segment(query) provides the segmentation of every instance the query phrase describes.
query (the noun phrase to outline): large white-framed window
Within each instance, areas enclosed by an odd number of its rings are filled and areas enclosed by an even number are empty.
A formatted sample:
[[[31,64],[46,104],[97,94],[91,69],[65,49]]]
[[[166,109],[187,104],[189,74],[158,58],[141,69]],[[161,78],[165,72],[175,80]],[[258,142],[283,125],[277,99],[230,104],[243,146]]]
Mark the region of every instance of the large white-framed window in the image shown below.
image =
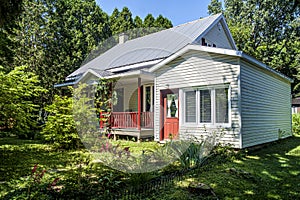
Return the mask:
[[[192,90],[188,90],[190,89],[183,90],[183,99],[184,104],[183,111],[184,109],[183,116],[183,124],[188,125],[194,125],[217,126],[230,126],[230,107],[231,103],[230,98],[230,85],[214,85],[216,86],[196,87]]]

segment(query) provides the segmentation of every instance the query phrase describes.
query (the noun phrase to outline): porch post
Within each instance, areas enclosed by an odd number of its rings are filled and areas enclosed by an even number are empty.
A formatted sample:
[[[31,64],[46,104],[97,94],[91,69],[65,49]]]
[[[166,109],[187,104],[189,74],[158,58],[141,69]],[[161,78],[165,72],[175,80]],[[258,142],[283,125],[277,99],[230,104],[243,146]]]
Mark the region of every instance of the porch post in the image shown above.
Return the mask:
[[[138,114],[137,118],[138,116],[137,122],[137,126],[138,130],[141,130],[141,79],[139,76],[138,81]]]

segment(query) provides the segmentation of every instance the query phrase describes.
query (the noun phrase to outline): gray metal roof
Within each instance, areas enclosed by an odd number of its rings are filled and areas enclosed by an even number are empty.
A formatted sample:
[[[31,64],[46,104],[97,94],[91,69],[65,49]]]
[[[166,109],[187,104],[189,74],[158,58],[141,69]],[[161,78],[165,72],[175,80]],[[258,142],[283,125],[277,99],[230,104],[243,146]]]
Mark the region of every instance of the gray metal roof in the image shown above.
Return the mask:
[[[85,73],[89,69],[97,70],[101,71],[127,65],[153,60],[164,58],[168,57],[182,48],[187,45],[192,43],[207,31],[210,26],[223,17],[221,14],[218,14],[184,24],[168,29],[128,41],[122,44],[118,44],[104,53],[87,63],[72,73],[67,77],[70,77]]]

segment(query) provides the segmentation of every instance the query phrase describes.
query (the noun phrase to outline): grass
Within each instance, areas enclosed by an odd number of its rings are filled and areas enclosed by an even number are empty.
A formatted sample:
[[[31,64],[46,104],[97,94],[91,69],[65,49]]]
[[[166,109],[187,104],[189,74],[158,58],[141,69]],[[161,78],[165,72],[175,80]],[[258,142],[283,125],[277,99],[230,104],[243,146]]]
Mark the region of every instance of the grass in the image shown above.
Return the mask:
[[[213,197],[205,197],[190,193],[188,187],[190,183],[204,183],[210,186],[214,191],[219,199],[299,199],[300,191],[300,136],[295,136],[271,144],[259,150],[248,152],[244,155],[229,157],[220,155],[209,161],[209,164],[201,168],[186,175],[182,181],[175,181],[166,188],[162,190],[156,190],[153,194],[148,196],[148,199],[210,199]],[[0,138],[0,154],[1,158],[0,169],[0,199],[4,197],[8,198],[7,194],[15,195],[14,191],[21,187],[26,187],[22,178],[30,175],[32,167],[38,163],[40,169],[47,169],[47,175],[45,179],[45,184],[51,182],[54,178],[59,177],[65,186],[66,193],[72,191],[74,196],[69,197],[70,199],[82,196],[86,198],[89,192],[96,196],[103,192],[113,192],[130,184],[132,184],[132,180],[128,180],[128,175],[114,171],[100,164],[97,164],[83,170],[78,166],[90,159],[87,150],[69,151],[59,151],[38,141],[26,140],[21,140],[14,138]],[[157,143],[153,142],[145,142],[139,143],[128,141],[113,141],[114,144],[120,143],[121,148],[130,146],[131,151],[135,152],[139,152],[145,149],[152,150],[157,147]],[[140,177],[131,176],[135,179]]]
[[[176,181],[166,190],[160,192],[159,199],[203,199],[203,197],[191,194],[188,190],[188,185],[193,182],[200,183],[204,183],[210,186],[215,192],[219,199],[290,199],[299,199],[300,195],[300,136],[295,136],[278,142],[273,143],[262,149],[247,153],[247,155],[237,159],[232,159],[228,161],[225,161],[220,158],[214,159],[210,164],[195,172],[190,174],[181,181]]]

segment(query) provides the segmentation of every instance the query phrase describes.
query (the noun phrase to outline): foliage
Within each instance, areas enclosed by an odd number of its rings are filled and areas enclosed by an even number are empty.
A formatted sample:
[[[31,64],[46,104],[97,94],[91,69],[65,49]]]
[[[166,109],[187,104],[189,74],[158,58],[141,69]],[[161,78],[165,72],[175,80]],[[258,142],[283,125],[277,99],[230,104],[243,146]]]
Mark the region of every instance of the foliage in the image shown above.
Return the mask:
[[[217,14],[222,12],[222,2],[221,2],[218,0],[211,0],[211,2],[208,6],[208,13],[211,14]]]
[[[89,86],[86,84],[78,84],[75,88],[69,87],[70,92],[71,90],[72,97],[62,96],[55,95],[55,97],[52,105],[46,107],[45,109],[49,114],[46,124],[41,134],[42,134],[45,142],[51,143],[60,148],[69,149],[74,149],[78,148],[82,146],[82,141],[85,145],[89,145],[90,140],[92,140],[92,143],[99,133],[99,120],[97,116],[97,110],[94,104],[94,99],[95,97],[93,93],[94,89],[94,86]],[[105,94],[105,99],[107,94]]]
[[[15,17],[21,13],[21,10],[22,0],[0,0],[0,28],[3,24],[10,23],[13,19],[14,21]]]
[[[73,99],[70,97],[65,97],[67,96],[62,97],[55,95],[52,105],[47,106],[45,109],[49,114],[45,126],[40,134],[43,136],[43,140],[48,143],[54,144],[58,148],[70,149],[77,148],[81,146],[80,139],[77,132],[75,123],[73,115]]]
[[[21,138],[34,138],[34,131],[37,127],[37,121],[38,117],[37,113],[39,107],[34,103],[34,98],[40,97],[43,92],[47,91],[38,85],[39,84],[38,77],[34,73],[28,72],[26,66],[21,67],[16,67],[11,71],[9,73],[5,73],[3,67],[0,67],[0,94],[1,92],[0,101],[0,127],[4,128],[17,135]]]
[[[300,135],[300,113],[296,113],[298,114],[293,114],[292,117],[292,121],[293,133],[299,135]]]
[[[95,48],[99,42],[110,36],[110,30],[108,24],[108,15],[101,10],[94,0],[81,1],[83,0],[67,1],[62,0],[54,1],[36,1],[24,0],[22,6],[23,11],[16,21],[12,24],[4,27],[0,31],[3,36],[2,42],[9,45],[2,47],[9,49],[10,54],[3,51],[4,57],[0,59],[0,63],[7,63],[8,72],[13,65],[27,65],[29,71],[33,72],[39,75],[40,85],[48,89],[49,93],[43,95],[43,98],[38,99],[40,105],[50,104],[57,90],[53,88],[54,83],[62,83],[67,76],[81,65],[82,61],[87,57],[91,50]],[[9,63],[10,60],[14,61]]]
[[[216,0],[212,0],[208,8],[210,14],[220,13],[221,9],[224,14],[236,43],[239,50],[241,50],[250,55],[260,60],[273,68],[294,79],[294,83],[292,85],[292,92],[294,96],[300,93],[300,88],[295,86],[299,85],[300,79],[296,77],[300,63],[299,54],[299,43],[300,31],[299,27],[300,5],[298,1],[265,0],[261,1],[257,1],[247,0],[243,1],[237,0],[226,0],[224,4],[224,11],[222,8],[221,1]]]

